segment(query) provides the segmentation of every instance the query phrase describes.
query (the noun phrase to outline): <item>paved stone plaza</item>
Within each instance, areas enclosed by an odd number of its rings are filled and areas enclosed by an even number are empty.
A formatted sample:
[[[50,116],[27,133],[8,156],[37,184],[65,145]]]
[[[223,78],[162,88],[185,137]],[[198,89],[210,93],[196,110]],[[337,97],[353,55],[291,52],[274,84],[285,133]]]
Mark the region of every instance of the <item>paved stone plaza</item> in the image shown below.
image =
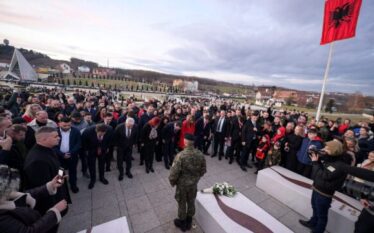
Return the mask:
[[[168,181],[169,171],[165,169],[162,162],[155,162],[154,167],[155,173],[146,174],[143,166],[139,166],[139,155],[135,153],[134,158],[132,172],[134,176],[132,180],[125,177],[123,181],[118,181],[118,172],[115,163],[112,163],[112,172],[105,173],[110,185],[103,185],[98,181],[92,191],[88,189],[89,179],[78,177],[78,185],[81,191],[77,194],[71,194],[73,203],[70,207],[69,212],[63,219],[59,231],[61,233],[74,233],[92,226],[112,220],[122,216],[126,216],[128,220],[131,231],[135,233],[147,232],[151,233],[172,232],[179,232],[173,223],[173,219],[177,216],[177,206],[174,197],[174,188],[171,187]],[[255,187],[256,177],[253,173],[255,169],[250,169],[246,172],[241,171],[237,164],[234,163],[230,165],[226,159],[219,161],[217,157],[213,158],[206,156],[207,164],[207,172],[203,178],[199,181],[199,189],[210,187],[216,182],[221,182],[226,181],[233,185],[243,194],[296,233],[310,232],[299,224],[298,220],[301,216],[284,205]],[[194,220],[196,226],[191,232],[203,232]]]

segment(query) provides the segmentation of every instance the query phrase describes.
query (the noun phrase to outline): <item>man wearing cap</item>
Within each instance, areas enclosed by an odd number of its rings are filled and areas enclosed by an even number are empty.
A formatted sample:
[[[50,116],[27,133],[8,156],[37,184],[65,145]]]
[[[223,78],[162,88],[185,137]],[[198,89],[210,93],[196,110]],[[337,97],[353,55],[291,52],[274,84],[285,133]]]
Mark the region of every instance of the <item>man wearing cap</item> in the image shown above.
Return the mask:
[[[313,191],[311,201],[313,212],[312,217],[307,221],[299,220],[300,224],[311,229],[313,233],[324,233],[328,219],[328,211],[331,205],[332,199],[336,190],[339,190],[342,186],[348,174],[355,176],[368,181],[374,181],[374,176],[372,171],[356,167],[352,167],[344,162],[342,157],[343,151],[343,147],[342,143],[336,140],[326,142],[326,145],[321,152],[311,152],[310,159],[311,157],[312,165]]]
[[[194,148],[194,136],[190,134],[186,134],[184,138],[184,142],[186,146],[182,152],[178,153],[175,159],[171,168],[170,173],[169,179],[170,183],[173,187],[176,185],[176,192],[175,197],[178,203],[178,218],[174,220],[174,224],[184,232],[185,231],[191,229],[192,222],[192,218],[195,213],[195,202],[197,191],[197,186],[198,182],[202,176],[206,173],[206,162],[204,156],[201,151]]]

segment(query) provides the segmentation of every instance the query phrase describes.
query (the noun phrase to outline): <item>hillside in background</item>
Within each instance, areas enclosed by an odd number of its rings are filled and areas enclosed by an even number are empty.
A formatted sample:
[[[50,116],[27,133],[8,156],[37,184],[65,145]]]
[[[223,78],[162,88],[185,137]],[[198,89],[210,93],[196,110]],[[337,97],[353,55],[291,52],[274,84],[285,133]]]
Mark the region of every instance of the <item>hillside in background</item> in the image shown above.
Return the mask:
[[[300,106],[305,106],[309,108],[317,108],[319,93],[315,92],[296,90],[281,87],[271,86],[260,86],[236,84],[209,79],[189,76],[174,75],[151,71],[143,70],[137,70],[117,68],[111,68],[116,70],[116,77],[125,77],[136,86],[141,86],[145,83],[156,88],[161,88],[172,85],[173,80],[180,79],[188,81],[199,81],[199,90],[203,93],[212,92],[218,94],[222,94],[227,93],[235,95],[245,95],[253,99],[256,91],[263,92],[269,90],[273,93],[276,89],[279,92],[297,92],[297,98],[286,97],[282,98],[291,104],[296,104]],[[362,93],[357,92],[352,94],[342,93],[330,93],[325,96],[324,103],[331,102],[338,110],[346,112],[361,112],[365,109],[374,109],[374,96],[363,96]],[[68,63],[72,69],[77,70],[77,66],[87,66],[91,69],[100,67],[98,63],[87,61],[77,58],[71,58],[70,61],[58,60],[53,59],[42,53],[31,50],[20,48],[21,52],[30,64],[35,67],[54,68],[58,67],[62,63]],[[12,46],[0,44],[0,62],[10,63],[15,47]],[[114,77],[107,77],[107,80],[103,80],[105,77],[91,77],[89,84],[90,86],[92,81],[96,84],[118,85],[129,85],[119,81],[108,81],[114,79]],[[306,104],[307,96],[316,96],[311,104]],[[88,75],[72,74],[77,78],[81,78]],[[86,83],[86,80],[80,80],[76,79],[75,83]],[[69,81],[74,82],[69,75]]]
[[[230,88],[251,88],[248,86],[239,84],[235,84],[203,78],[189,76],[173,75],[167,74],[151,71],[114,68],[118,75],[128,75],[136,80],[149,82],[157,80],[157,81],[165,83],[172,83],[176,79],[188,80],[189,81],[198,80],[200,85],[203,87],[207,85],[210,86],[222,86]],[[53,59],[46,55],[32,50],[28,50],[23,48],[19,48],[20,52],[22,53],[29,63],[35,67],[47,67],[54,68],[62,63],[66,63],[70,65],[70,67],[76,70],[78,66],[87,66],[91,69],[99,67],[98,63],[87,61],[81,59],[75,58],[71,58],[70,61],[58,60]],[[14,46],[8,46],[1,44],[0,47],[0,62],[10,62],[14,50]]]

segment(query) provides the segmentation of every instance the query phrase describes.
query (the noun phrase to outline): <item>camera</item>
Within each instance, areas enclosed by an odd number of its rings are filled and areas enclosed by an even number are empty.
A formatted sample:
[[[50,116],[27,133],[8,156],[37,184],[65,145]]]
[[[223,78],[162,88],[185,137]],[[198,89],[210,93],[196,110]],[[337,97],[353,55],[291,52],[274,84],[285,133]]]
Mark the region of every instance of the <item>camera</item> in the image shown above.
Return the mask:
[[[310,145],[307,152],[308,152],[309,155],[316,154],[320,156],[321,157],[326,156],[327,154],[323,149],[319,149],[314,145]]]
[[[364,182],[357,181],[353,178],[348,178],[344,183],[342,189],[342,191],[348,195],[357,199],[367,199],[372,202],[374,202],[374,183],[370,182],[362,181]],[[370,211],[374,211],[374,206],[369,207]]]

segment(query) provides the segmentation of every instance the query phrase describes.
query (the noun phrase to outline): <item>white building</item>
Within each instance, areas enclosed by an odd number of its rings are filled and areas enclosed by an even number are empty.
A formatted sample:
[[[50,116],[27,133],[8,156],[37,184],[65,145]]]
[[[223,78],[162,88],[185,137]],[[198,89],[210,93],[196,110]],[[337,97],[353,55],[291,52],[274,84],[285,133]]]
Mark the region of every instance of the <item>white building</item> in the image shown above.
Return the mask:
[[[59,67],[61,71],[63,74],[68,74],[72,72],[70,71],[72,71],[70,66],[68,64],[64,63],[63,63],[59,65]]]
[[[37,81],[38,77],[38,76],[34,69],[33,68],[18,49],[15,49],[12,58],[11,62],[9,65],[9,69],[4,76],[5,79],[14,79],[16,80],[30,82]]]
[[[198,81],[184,81],[180,79],[173,81],[173,86],[179,88],[184,90],[182,91],[194,92],[198,91]]]
[[[9,64],[7,63],[0,62],[0,68],[7,68],[5,69],[9,68]]]
[[[259,91],[257,91],[255,97],[255,104],[258,105],[263,106],[267,105],[269,101],[271,98],[271,96],[269,95],[264,94],[266,93],[262,93]]]
[[[87,73],[91,72],[90,71],[90,68],[87,66],[79,66],[78,68],[78,72]]]
[[[187,81],[185,81],[184,84],[184,91],[187,91],[194,92],[198,91],[198,82],[196,81],[191,82]]]

